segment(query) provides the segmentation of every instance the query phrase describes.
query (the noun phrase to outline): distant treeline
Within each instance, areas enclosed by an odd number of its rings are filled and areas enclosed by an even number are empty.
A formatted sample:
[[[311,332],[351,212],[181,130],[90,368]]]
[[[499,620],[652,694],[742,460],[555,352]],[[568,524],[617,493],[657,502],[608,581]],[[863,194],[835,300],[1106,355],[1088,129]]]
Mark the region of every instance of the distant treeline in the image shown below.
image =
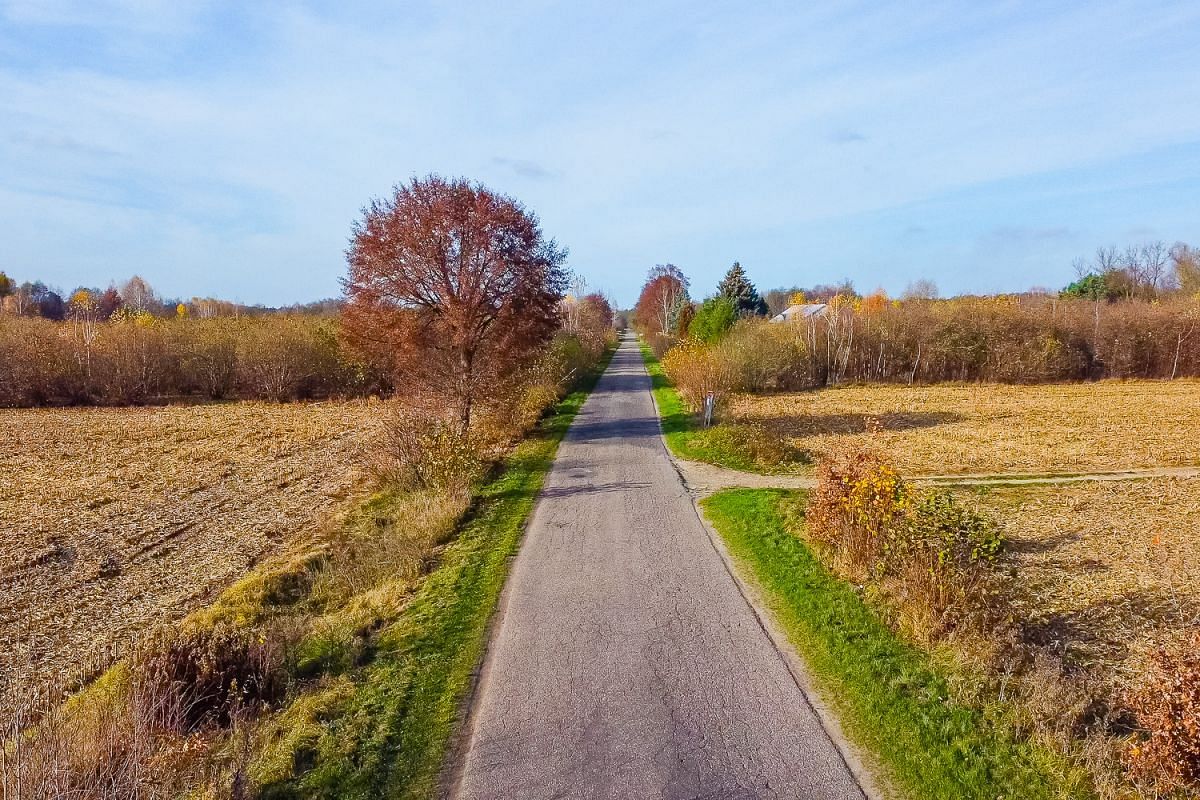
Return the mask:
[[[895,301],[876,295],[859,299],[833,298],[824,313],[781,323],[752,318],[739,320],[719,338],[706,342],[692,337],[664,347],[664,366],[685,395],[695,400],[708,392],[797,390],[851,382],[935,383],[944,381],[1034,383],[1119,378],[1200,377],[1200,299],[1179,297],[1164,301],[1129,300],[1116,303],[1038,295]]]
[[[938,299],[936,287],[929,281],[916,281],[896,300],[879,291],[863,297],[849,284],[774,290],[761,297],[739,263],[733,265],[712,296],[699,305],[690,300],[688,279],[678,267],[663,264],[651,270],[633,314],[634,324],[664,360],[664,365],[686,397],[695,402],[708,392],[792,390],[849,382],[928,383],[946,381],[1027,383],[1118,378],[1170,378],[1200,375],[1200,251],[1181,243],[1169,248],[1155,242],[1121,251],[1101,247],[1094,262],[1077,264],[1078,279],[1060,291],[1036,290],[1018,294]],[[808,304],[789,321],[769,322],[765,318],[795,304]]]
[[[1200,302],[1187,298],[1151,302],[1135,300],[1116,303],[1050,296],[1025,295],[943,300],[887,302],[875,296],[855,301],[834,300],[821,317],[783,325],[804,342],[803,355],[792,360],[773,377],[781,384],[816,386],[847,381],[931,382],[940,381],[987,381],[1023,383],[1111,378],[1168,378],[1200,375]]]
[[[164,299],[142,278],[136,275],[120,285],[112,284],[105,290],[80,286],[66,294],[39,281],[19,283],[0,270],[0,313],[19,316],[30,316],[62,321],[84,312],[104,320],[121,311],[134,311],[161,318],[186,316],[200,318],[231,316],[256,316],[275,313],[329,315],[335,313],[342,304],[337,298],[281,307],[242,304],[214,298],[196,297],[189,299]]]
[[[162,319],[145,312],[121,311],[106,320],[78,313],[62,323],[37,317],[0,314],[0,406],[30,406],[54,404],[135,404],[188,395],[212,399],[243,398],[282,400],[362,394],[388,388],[383,374],[352,355],[342,342],[335,318],[277,314],[243,318]]]

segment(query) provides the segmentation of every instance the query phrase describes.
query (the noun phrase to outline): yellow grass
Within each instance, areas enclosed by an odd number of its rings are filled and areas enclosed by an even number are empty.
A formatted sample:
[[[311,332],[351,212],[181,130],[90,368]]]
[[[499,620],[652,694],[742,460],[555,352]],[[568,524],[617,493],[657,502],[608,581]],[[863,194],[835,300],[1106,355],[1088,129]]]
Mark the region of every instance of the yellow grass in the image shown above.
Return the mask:
[[[953,473],[1046,472],[1076,472],[1200,464],[1200,380],[1176,380],[1018,386],[1014,385],[848,386],[809,392],[735,398],[731,407],[734,416],[759,423],[816,460],[856,440],[881,448],[906,475]],[[868,426],[881,428],[876,434],[867,433]]]
[[[353,402],[281,405],[252,403],[124,409],[41,409],[0,411],[0,635],[0,691],[49,677],[109,661],[137,633],[158,620],[178,618],[207,600],[263,557],[314,530],[352,492],[364,442],[379,408]]]
[[[1010,543],[1009,556],[1020,580],[1013,582],[1020,617],[1026,620],[1036,638],[1116,686],[1128,681],[1150,643],[1172,641],[1183,629],[1200,624],[1200,479],[1157,478],[1132,481],[992,489],[981,493],[962,491],[1003,523]]]

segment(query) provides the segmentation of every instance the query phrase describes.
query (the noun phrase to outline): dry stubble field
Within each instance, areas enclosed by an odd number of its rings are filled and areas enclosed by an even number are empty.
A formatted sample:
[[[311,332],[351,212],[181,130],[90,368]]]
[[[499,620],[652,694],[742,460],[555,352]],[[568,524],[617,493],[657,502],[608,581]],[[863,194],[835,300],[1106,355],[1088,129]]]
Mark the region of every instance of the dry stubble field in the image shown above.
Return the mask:
[[[1023,473],[1032,475],[1200,465],[1200,380],[1178,380],[1032,386],[991,385],[853,386],[806,393],[737,398],[735,413],[785,438],[814,460],[848,445],[867,445],[882,451],[906,475]],[[952,491],[1001,522],[1010,543],[1008,562],[1017,578],[1011,585],[1015,607],[1030,635],[1080,669],[1088,681],[1118,693],[1136,679],[1152,646],[1176,641],[1200,624],[1200,477],[1156,477],[1147,479],[1016,486],[960,487]]]
[[[24,690],[29,683],[104,663],[135,635],[159,620],[177,618],[204,602],[263,557],[321,528],[323,523],[355,490],[363,443],[378,415],[378,407],[359,402],[284,405],[244,403],[149,408],[0,410],[0,642],[0,694]]]
[[[884,451],[905,474],[1030,472],[1034,473],[1076,472],[1171,466],[1200,466],[1200,380],[1177,380],[1038,385],[943,385],[921,386],[881,385],[837,387],[813,392],[737,397],[730,408],[735,417],[760,424],[815,460],[850,442],[868,443]],[[868,422],[882,430],[868,434]]]
[[[1017,607],[1032,636],[1099,680],[1116,688],[1129,685],[1139,673],[1151,645],[1181,642],[1184,632],[1200,626],[1200,478],[1155,478],[1139,480],[961,490],[957,493],[1003,522],[1010,545],[1008,559],[1019,579],[1013,585]]]

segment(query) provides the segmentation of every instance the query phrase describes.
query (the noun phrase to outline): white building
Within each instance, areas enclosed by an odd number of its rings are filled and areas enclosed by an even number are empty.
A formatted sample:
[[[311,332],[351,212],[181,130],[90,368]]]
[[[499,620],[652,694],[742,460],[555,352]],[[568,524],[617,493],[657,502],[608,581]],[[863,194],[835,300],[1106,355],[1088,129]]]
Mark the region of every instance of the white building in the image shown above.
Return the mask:
[[[827,311],[827,304],[823,303],[816,303],[812,304],[799,304],[791,305],[781,313],[772,318],[770,322],[779,322],[798,321],[822,316]]]

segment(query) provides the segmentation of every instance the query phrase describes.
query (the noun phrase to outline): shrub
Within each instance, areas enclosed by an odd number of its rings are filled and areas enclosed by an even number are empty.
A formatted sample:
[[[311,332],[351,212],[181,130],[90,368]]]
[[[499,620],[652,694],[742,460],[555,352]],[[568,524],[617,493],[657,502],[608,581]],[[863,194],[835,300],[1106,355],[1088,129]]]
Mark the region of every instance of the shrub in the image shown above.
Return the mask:
[[[873,451],[865,449],[852,449],[820,464],[818,470],[818,485],[812,496],[807,514],[809,535],[854,574],[861,577],[883,565],[887,549],[897,543],[905,516],[912,503],[909,487],[892,467]]]
[[[186,734],[209,723],[227,727],[240,708],[272,701],[280,696],[284,688],[283,655],[284,642],[272,632],[260,634],[221,622],[211,627],[161,628],[136,647],[129,660],[134,705],[142,709],[148,723],[163,731]]]
[[[807,534],[834,563],[856,581],[872,581],[887,592],[912,630],[928,637],[982,614],[994,595],[995,567],[1004,543],[1000,528],[991,518],[965,507],[946,493],[923,493],[904,482],[893,467],[872,450],[852,449],[820,465],[818,486],[812,496],[807,513]]]
[[[457,421],[448,419],[445,414],[418,407],[397,406],[389,418],[384,421],[379,442],[376,448],[374,470],[378,478],[405,488],[435,489],[465,487],[479,477],[484,467],[483,459],[470,432],[461,430]]]
[[[235,389],[238,370],[238,328],[233,320],[209,319],[190,322],[192,336],[180,335],[177,346],[181,352],[181,389],[197,391],[212,399],[221,399],[232,395]]]
[[[675,337],[661,333],[652,333],[645,336],[647,343],[656,358],[662,359],[669,350],[675,345],[676,341]]]
[[[718,296],[704,301],[696,312],[688,328],[689,336],[706,343],[714,343],[720,340],[734,325],[737,319],[737,310],[733,301],[727,297]]]
[[[86,331],[74,321],[59,322],[0,313],[0,406],[32,406],[55,403],[137,404],[179,395],[200,394],[216,400],[230,396],[282,400],[378,392],[389,388],[382,371],[351,356],[342,344],[335,321],[318,317],[274,315],[252,318],[162,319],[143,312],[123,310],[108,321],[92,323]]]
[[[758,318],[749,318],[739,322],[718,345],[723,355],[738,368],[738,383],[743,390],[753,392],[802,388],[806,383],[803,372],[796,369],[805,359],[806,345],[802,337],[797,336],[795,326],[775,324]]]
[[[1129,703],[1142,731],[1129,745],[1124,760],[1130,775],[1142,788],[1152,791],[1157,796],[1200,789],[1200,630],[1195,630],[1179,645],[1162,647],[1152,654],[1149,678],[1129,696]]]
[[[738,388],[738,369],[720,349],[707,346],[697,340],[687,340],[668,351],[662,360],[663,369],[679,392],[684,402],[691,411],[699,411],[702,407],[706,394],[713,393],[718,400]]]

